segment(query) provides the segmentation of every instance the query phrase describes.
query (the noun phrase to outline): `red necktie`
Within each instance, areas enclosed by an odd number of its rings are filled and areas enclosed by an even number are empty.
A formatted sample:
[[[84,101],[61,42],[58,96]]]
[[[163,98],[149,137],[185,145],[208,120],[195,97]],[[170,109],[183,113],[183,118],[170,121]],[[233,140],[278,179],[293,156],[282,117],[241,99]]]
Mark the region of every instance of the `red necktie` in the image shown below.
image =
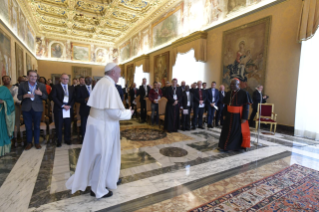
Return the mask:
[[[199,90],[199,95],[201,101],[202,99],[202,92],[200,88]]]

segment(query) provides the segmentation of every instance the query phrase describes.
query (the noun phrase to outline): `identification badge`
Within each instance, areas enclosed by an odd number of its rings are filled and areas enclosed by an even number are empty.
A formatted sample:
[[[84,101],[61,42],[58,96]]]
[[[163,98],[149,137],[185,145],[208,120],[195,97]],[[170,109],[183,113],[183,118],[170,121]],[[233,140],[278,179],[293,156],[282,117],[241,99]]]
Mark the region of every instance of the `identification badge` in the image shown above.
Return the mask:
[[[190,101],[188,101],[187,104],[187,106],[190,106]]]
[[[174,101],[175,100],[177,100],[177,95],[175,93],[173,96]]]
[[[68,103],[69,101],[69,97],[68,96],[64,96],[63,103]]]
[[[188,109],[184,109],[183,112],[184,115],[188,115],[189,113],[188,114]]]
[[[204,108],[205,106],[205,104],[203,103],[201,104],[199,104],[199,108]]]
[[[34,97],[29,99],[32,101],[34,101]],[[32,94],[31,91],[28,91],[28,94]]]

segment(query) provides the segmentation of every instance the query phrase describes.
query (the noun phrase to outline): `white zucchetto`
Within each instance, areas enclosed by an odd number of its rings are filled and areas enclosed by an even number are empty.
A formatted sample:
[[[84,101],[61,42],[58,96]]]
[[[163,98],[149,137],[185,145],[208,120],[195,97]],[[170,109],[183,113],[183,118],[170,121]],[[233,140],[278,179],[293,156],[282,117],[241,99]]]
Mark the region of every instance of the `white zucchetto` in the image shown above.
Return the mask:
[[[117,64],[115,63],[108,63],[105,67],[105,73],[112,70],[113,68],[117,66]]]

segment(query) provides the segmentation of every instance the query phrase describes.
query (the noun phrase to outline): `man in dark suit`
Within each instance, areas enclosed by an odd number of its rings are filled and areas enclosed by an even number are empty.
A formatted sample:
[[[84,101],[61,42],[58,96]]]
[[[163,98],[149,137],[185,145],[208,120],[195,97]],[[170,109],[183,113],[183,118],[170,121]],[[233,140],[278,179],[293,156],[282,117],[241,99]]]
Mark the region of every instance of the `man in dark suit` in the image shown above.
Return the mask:
[[[61,147],[62,139],[62,129],[64,125],[64,140],[66,144],[71,145],[71,115],[73,112],[73,108],[75,97],[75,90],[74,86],[70,86],[68,85],[69,81],[69,76],[66,74],[62,74],[60,79],[61,83],[54,86],[52,92],[52,99],[54,102],[54,107],[53,111],[54,115],[57,139],[57,147]]]
[[[254,126],[254,119],[257,112],[259,102],[260,103],[266,103],[266,101],[269,97],[265,95],[264,96],[262,95],[263,87],[262,85],[258,85],[253,93],[253,101],[252,108],[253,110],[250,116],[249,123],[250,126]]]
[[[148,97],[149,91],[150,93],[150,88],[146,83],[146,78],[143,78],[142,84],[139,88],[140,99],[141,107],[141,121],[143,124],[146,120],[146,102],[144,98]]]
[[[119,93],[120,97],[123,102],[124,99],[124,94],[123,90],[121,86],[116,84],[116,87]]]
[[[138,95],[139,95],[139,91],[136,87],[136,83],[133,83],[131,88],[129,92],[130,100],[130,104],[132,108],[132,110],[135,110],[136,108],[136,104],[135,100]]]
[[[204,129],[203,124],[203,115],[205,107],[205,103],[207,98],[206,96],[206,92],[202,89],[202,82],[200,81],[198,81],[197,86],[198,84],[198,88],[193,90],[193,102],[194,106],[193,107],[194,113],[192,123],[193,127],[192,128],[193,130],[196,129],[197,124],[199,128]]]
[[[190,130],[190,114],[192,109],[193,103],[193,94],[194,93],[190,92],[188,84],[187,86],[186,84],[184,92],[182,94],[182,105],[181,103],[182,111],[182,117],[183,115],[182,124],[182,129],[183,131],[188,130]]]
[[[86,77],[85,78],[85,85],[82,86],[77,89],[76,101],[79,103],[80,103],[80,107],[79,114],[81,118],[81,129],[82,141],[83,141],[85,134],[87,120],[90,112],[90,106],[87,105],[88,100],[92,91],[93,91],[92,80],[92,78],[88,76]]]
[[[45,85],[41,83],[37,83],[37,72],[33,70],[28,70],[28,81],[20,83],[18,93],[18,98],[21,102],[22,105],[21,110],[23,114],[23,117],[26,129],[27,143],[25,150],[29,150],[33,146],[32,142],[32,138],[34,134],[34,144],[37,149],[41,149],[41,145],[39,144],[40,128],[40,124],[42,116],[43,109],[43,105],[42,101],[47,99],[48,97]]]
[[[219,95],[219,99],[217,105],[218,109],[216,113],[216,122],[215,120],[216,127],[220,125],[223,125],[223,120],[222,116],[224,108],[224,103],[223,103],[225,95],[225,89],[224,85],[222,85],[220,86]]]
[[[211,84],[211,88],[207,90],[207,98],[208,116],[207,120],[208,124],[208,128],[213,128],[213,123],[216,107],[219,100],[219,92],[217,88],[216,90],[216,83],[214,80]]]

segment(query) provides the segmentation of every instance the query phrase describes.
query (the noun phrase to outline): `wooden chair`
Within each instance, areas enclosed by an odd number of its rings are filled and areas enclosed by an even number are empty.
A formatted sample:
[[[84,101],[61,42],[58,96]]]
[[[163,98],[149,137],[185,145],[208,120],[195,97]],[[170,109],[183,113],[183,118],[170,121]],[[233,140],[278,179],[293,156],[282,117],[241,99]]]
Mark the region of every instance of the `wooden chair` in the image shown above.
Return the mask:
[[[151,120],[151,116],[152,112],[151,105],[152,104],[148,97],[143,98],[145,99],[146,103],[146,115],[148,119],[149,117],[149,120]]]
[[[159,100],[158,105],[159,121],[159,128],[160,126],[161,121],[163,121],[164,123],[165,117],[165,113],[167,101],[168,101],[167,98],[163,97]]]
[[[256,126],[256,130],[258,129],[259,123],[259,113],[260,115],[260,123],[263,124],[270,124],[270,130],[271,132],[274,124],[274,135],[276,131],[277,124],[276,117],[277,119],[277,114],[274,113],[274,104],[270,103],[266,103],[260,104],[259,102],[256,117],[254,120],[255,120]],[[260,111],[260,107],[261,109],[261,114]]]
[[[140,100],[140,96],[137,96],[135,100],[136,104],[136,112],[139,116],[141,113],[141,107]]]

